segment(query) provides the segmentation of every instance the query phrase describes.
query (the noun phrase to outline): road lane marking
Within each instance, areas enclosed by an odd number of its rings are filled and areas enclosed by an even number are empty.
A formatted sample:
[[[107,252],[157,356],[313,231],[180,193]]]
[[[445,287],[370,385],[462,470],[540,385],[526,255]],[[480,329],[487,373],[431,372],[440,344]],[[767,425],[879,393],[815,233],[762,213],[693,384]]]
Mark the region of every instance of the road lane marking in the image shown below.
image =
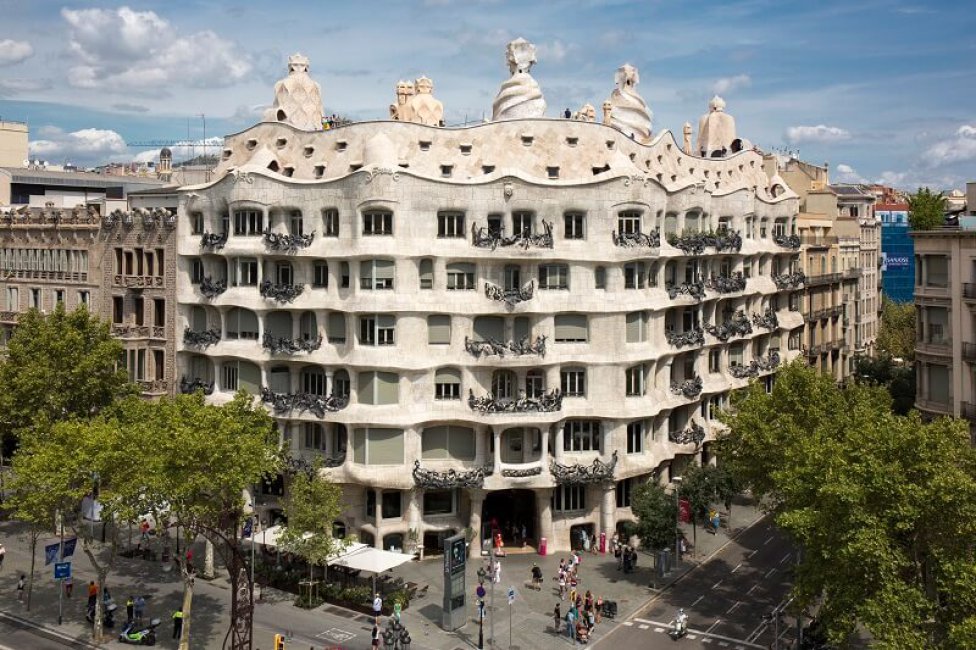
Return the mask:
[[[633,622],[631,621],[627,621],[623,623],[623,625],[628,626],[633,626]]]
[[[700,595],[691,605],[691,607],[693,607],[704,598],[704,595]]]
[[[722,619],[716,619],[716,621],[708,628],[707,629],[705,633],[711,633],[711,632],[715,627],[719,625]]]
[[[665,629],[663,628],[657,627],[653,630],[657,633],[661,633],[665,632]]]
[[[717,642],[719,646],[724,647],[728,647],[730,644],[728,642],[722,641],[721,640]]]
[[[741,601],[736,601],[726,612],[726,614],[729,614],[738,607],[741,603]]]
[[[713,642],[713,639],[712,639],[708,637],[704,637],[701,639],[701,643],[705,644],[709,644]]]
[[[756,583],[746,592],[748,594],[747,595],[752,593],[759,585],[760,584]]]
[[[745,639],[746,642],[753,642],[757,640],[765,631],[767,627],[767,622],[761,622]]]
[[[688,628],[689,638],[691,634],[697,635],[699,642],[703,644],[724,643],[724,647],[731,647],[735,650],[766,650],[766,646],[761,645],[748,641],[698,629]],[[655,632],[667,632],[671,624],[655,621],[649,621]],[[713,628],[723,620],[718,619],[709,629]]]
[[[781,564],[783,563],[791,557],[791,553],[787,553],[780,561],[779,564]]]
[[[769,578],[772,574],[776,572],[776,570],[775,568],[771,568],[764,576],[764,578]]]
[[[646,630],[650,627],[641,623],[638,627],[642,630]]]
[[[714,584],[711,589],[713,590],[717,588],[721,585],[723,581],[721,580],[720,580]]]
[[[687,638],[691,640],[695,640],[697,637],[696,635],[692,634],[687,634]]]
[[[764,541],[762,545],[764,546],[773,540],[774,536],[770,536]]]
[[[749,553],[747,557],[750,558],[752,558],[758,551],[758,549],[755,549]]]
[[[740,563],[736,565],[736,567],[731,570],[731,573],[734,573],[741,568],[742,564],[743,563]]]
[[[651,625],[655,625],[656,623],[652,621],[645,619],[637,617],[636,617],[632,620],[638,623],[642,623]]]

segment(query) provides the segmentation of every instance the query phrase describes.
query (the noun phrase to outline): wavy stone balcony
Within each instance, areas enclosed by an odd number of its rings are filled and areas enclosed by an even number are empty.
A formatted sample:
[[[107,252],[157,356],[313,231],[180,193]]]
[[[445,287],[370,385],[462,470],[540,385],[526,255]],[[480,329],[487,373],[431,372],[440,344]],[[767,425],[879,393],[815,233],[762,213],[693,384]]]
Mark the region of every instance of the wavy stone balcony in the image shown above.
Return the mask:
[[[161,326],[153,326],[126,324],[112,324],[111,329],[112,335],[124,339],[147,338],[165,339],[165,327]]]
[[[534,280],[531,280],[519,289],[505,289],[495,284],[488,282],[485,283],[485,296],[490,299],[495,301],[504,302],[511,307],[522,302],[530,300],[534,297]]]
[[[612,231],[612,240],[614,245],[620,247],[660,248],[661,242],[659,229],[654,229],[650,233],[630,232],[625,233],[623,232],[618,235],[616,231]]]
[[[771,331],[778,329],[779,325],[779,321],[775,311],[771,307],[760,314],[754,314],[752,320],[754,326]]]
[[[747,285],[747,280],[740,271],[728,276],[712,276],[705,281],[704,285],[706,289],[721,294],[726,294],[744,291]]]
[[[213,380],[207,381],[198,377],[188,378],[184,376],[180,381],[180,392],[183,394],[191,394],[201,390],[204,395],[210,396],[214,390],[215,384]]]
[[[667,342],[672,346],[680,349],[684,347],[698,347],[704,344],[705,340],[704,334],[704,330],[697,328],[693,328],[682,332],[676,332],[672,329],[667,330],[665,334]]]
[[[704,440],[706,433],[703,426],[694,421],[686,428],[673,431],[669,431],[668,437],[670,442],[681,445],[694,443],[696,448],[700,446]]]
[[[276,337],[265,331],[262,341],[262,347],[267,350],[272,354],[286,354],[311,353],[321,348],[323,338],[320,336],[314,339]]]
[[[705,330],[720,341],[725,342],[734,336],[745,336],[752,333],[752,324],[744,311],[740,309],[729,319],[716,326],[714,325],[706,325]]]
[[[122,275],[120,274],[113,277],[113,286],[120,287],[141,289],[152,288],[164,288],[164,276],[142,276]]]
[[[608,483],[614,482],[615,469],[618,459],[618,453],[615,449],[609,462],[605,462],[598,458],[594,459],[590,465],[575,464],[567,465],[559,463],[554,459],[550,460],[550,471],[557,485],[578,485]]]
[[[218,343],[221,339],[221,331],[215,328],[199,331],[193,330],[186,326],[183,335],[183,341],[185,345],[193,347],[206,347]]]
[[[206,276],[201,281],[199,285],[200,292],[206,299],[213,299],[225,292],[227,289],[227,283],[225,279],[214,280],[210,276]]]
[[[696,399],[701,393],[703,389],[703,379],[699,376],[695,376],[680,382],[672,382],[670,389],[673,394],[682,396],[688,399]]]
[[[522,396],[510,399],[497,399],[491,394],[476,398],[470,388],[467,400],[469,408],[473,411],[485,414],[507,413],[505,414],[556,412],[561,410],[563,397],[560,390],[556,388],[537,397]]]
[[[260,295],[266,299],[273,300],[280,303],[291,303],[304,292],[304,285],[300,285],[283,283],[274,283],[270,280],[266,279],[261,282],[259,289]]]
[[[760,373],[770,372],[774,370],[779,366],[781,361],[780,356],[777,352],[773,352],[765,357],[760,357],[752,360],[749,364],[729,367],[729,374],[736,378],[741,379],[751,377],[757,377]]]
[[[801,245],[801,238],[797,235],[788,235],[776,233],[774,232],[772,237],[773,243],[782,248],[793,250],[798,250]]]
[[[778,289],[782,290],[799,288],[805,284],[806,278],[805,274],[801,271],[796,271],[798,272],[781,275],[773,275],[773,280]]]
[[[704,282],[698,281],[693,282],[687,282],[677,285],[670,283],[666,283],[666,290],[669,296],[672,300],[676,298],[680,295],[685,295],[699,302],[705,298],[705,286]]]
[[[500,247],[506,248],[515,247],[526,249],[531,247],[552,249],[554,241],[552,231],[553,223],[542,221],[543,232],[535,234],[527,232],[505,236],[503,228],[497,230],[492,228],[482,227],[472,223],[472,245],[479,248],[487,248],[493,251]]]
[[[325,397],[302,392],[298,393],[275,393],[266,387],[262,387],[261,394],[262,403],[269,404],[274,414],[279,415],[294,411],[300,413],[309,412],[321,419],[328,413],[337,412],[347,407],[349,402],[348,396],[337,396],[333,394]]]
[[[527,336],[522,338],[518,341],[509,341],[505,343],[492,338],[484,340],[476,340],[465,337],[464,345],[467,352],[478,359],[484,356],[495,356],[504,357],[508,354],[519,356],[536,355],[544,358],[546,353],[546,344],[547,338],[544,334],[532,340]]]
[[[667,240],[670,245],[682,251],[687,255],[696,256],[704,254],[706,248],[711,248],[718,252],[740,252],[742,247],[742,239],[738,232],[731,231],[717,233],[713,232],[678,234],[673,233],[667,236]]]
[[[276,252],[293,253],[300,249],[306,248],[311,245],[314,240],[315,235],[314,231],[306,235],[286,234],[276,233],[266,229],[263,233],[263,240],[265,245],[268,250]]]
[[[422,467],[419,460],[415,460],[412,474],[415,485],[420,488],[431,489],[478,488],[483,487],[486,474],[491,473],[487,467],[480,467],[465,471],[460,471],[453,469],[440,472]]]
[[[201,237],[200,248],[211,249],[215,251],[223,249],[228,240],[228,233],[224,232],[219,234],[215,233],[204,232]]]

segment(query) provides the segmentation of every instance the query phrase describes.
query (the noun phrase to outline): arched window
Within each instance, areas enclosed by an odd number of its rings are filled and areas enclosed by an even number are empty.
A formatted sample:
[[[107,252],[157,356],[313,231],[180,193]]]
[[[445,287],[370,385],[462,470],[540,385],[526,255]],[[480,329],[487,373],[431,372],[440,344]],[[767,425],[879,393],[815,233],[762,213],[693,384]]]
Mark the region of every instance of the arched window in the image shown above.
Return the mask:
[[[513,399],[515,396],[515,388],[517,379],[514,372],[503,370],[499,370],[494,373],[492,378],[491,391],[496,400],[505,399]]]
[[[301,383],[300,384],[302,392],[318,396],[323,396],[327,395],[327,385],[325,373],[321,367],[317,366],[307,366],[302,368],[300,376]]]
[[[291,313],[287,311],[273,311],[266,316],[265,323],[265,329],[266,333],[273,337],[291,339],[293,334],[292,317]]]
[[[526,373],[525,388],[526,396],[532,398],[538,398],[542,396],[545,391],[545,380],[543,372],[538,369],[531,369]]]
[[[318,333],[317,318],[315,312],[307,311],[301,314],[299,327],[300,329],[300,336],[302,340],[311,341],[318,338]]]
[[[290,372],[288,366],[274,366],[269,371],[269,387],[272,392],[286,394],[291,392],[291,385]]]
[[[250,310],[235,307],[230,310],[227,319],[227,338],[235,340],[240,339],[257,340],[259,328],[256,314]]]

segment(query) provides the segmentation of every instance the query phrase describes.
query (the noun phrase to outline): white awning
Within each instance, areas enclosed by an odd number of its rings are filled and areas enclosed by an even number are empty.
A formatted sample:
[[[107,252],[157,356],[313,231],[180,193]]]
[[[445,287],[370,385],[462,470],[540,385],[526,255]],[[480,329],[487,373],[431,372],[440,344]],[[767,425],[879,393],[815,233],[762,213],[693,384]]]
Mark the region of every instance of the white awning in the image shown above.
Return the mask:
[[[370,573],[379,574],[415,559],[412,554],[408,554],[376,549],[362,544],[362,548],[353,550],[349,549],[335,560],[328,562],[332,565],[346,567],[351,569],[365,571]]]
[[[275,525],[261,530],[254,534],[253,539],[254,543],[272,548],[278,548],[280,535],[283,529],[281,525]],[[348,544],[340,551],[338,551],[327,560],[327,564],[335,564],[337,559],[344,557],[349,554],[358,552],[364,549],[371,548],[364,544],[356,542]],[[307,539],[312,537],[313,533],[305,533],[302,538]]]

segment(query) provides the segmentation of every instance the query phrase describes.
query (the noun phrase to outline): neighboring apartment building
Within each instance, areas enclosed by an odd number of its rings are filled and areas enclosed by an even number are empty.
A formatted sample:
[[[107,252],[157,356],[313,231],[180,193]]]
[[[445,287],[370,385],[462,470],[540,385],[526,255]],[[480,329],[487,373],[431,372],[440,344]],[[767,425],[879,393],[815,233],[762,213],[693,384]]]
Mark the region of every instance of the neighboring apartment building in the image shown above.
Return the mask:
[[[0,120],[0,167],[21,167],[28,159],[28,125],[22,122],[6,121]],[[5,205],[0,199],[0,206]]]
[[[878,203],[875,208],[875,213],[881,223],[881,239],[882,257],[881,266],[883,282],[883,294],[892,301],[904,303],[914,301],[915,268],[914,243],[909,231],[908,216],[908,205],[904,203]]]
[[[298,129],[287,121],[300,110],[279,94],[269,120],[226,138],[220,166],[210,184],[181,188],[178,281],[181,389],[204,391],[221,404],[243,389],[268,404],[289,453],[297,459],[323,458],[329,478],[343,485],[344,514],[336,526],[375,546],[401,548],[412,541],[434,549],[445,536],[470,528],[476,554],[492,523],[524,525],[532,546],[545,538],[551,551],[577,546],[585,529],[593,540],[632,519],[630,496],[641,480],[668,481],[689,462],[712,462],[717,410],[754,376],[767,383],[778,365],[800,355],[803,316],[792,310],[802,285],[795,245],[797,198],[783,183],[766,175],[761,155],[749,150],[722,159],[686,155],[668,132],[640,141],[651,122],[632,119],[626,131],[585,119],[501,118],[469,128],[439,128],[408,119],[361,123],[323,131]],[[279,515],[280,480],[256,497],[266,524]],[[287,83],[313,85],[298,59]]]

